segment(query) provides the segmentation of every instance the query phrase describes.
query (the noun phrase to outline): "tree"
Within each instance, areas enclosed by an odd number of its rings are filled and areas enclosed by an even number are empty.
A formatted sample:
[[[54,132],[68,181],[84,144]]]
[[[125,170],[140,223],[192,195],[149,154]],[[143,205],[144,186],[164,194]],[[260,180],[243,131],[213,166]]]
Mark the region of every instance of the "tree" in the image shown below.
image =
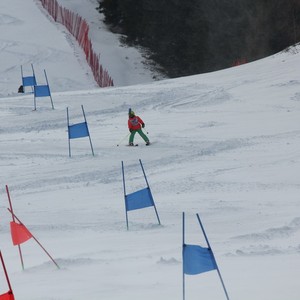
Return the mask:
[[[105,21],[109,24],[120,27],[122,32],[126,37],[127,42],[143,46],[151,52],[151,57],[164,68],[166,73],[171,77],[195,74],[230,67],[235,60],[243,58],[249,61],[255,60],[282,50],[300,39],[300,0],[184,0],[102,0],[99,4],[100,11],[105,14]]]

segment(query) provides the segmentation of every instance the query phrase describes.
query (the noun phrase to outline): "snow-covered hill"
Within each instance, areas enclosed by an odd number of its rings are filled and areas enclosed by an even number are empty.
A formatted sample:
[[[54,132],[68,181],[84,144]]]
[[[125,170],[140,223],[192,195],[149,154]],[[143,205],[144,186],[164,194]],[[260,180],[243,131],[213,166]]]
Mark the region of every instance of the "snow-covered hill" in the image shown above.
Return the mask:
[[[34,2],[17,0],[14,6],[10,0],[2,0],[0,4],[1,54],[6,59],[0,61],[1,94],[0,103],[1,126],[0,179],[2,185],[0,197],[1,247],[16,299],[33,300],[132,299],[155,299],[173,300],[182,298],[181,213],[186,211],[186,242],[205,245],[195,214],[200,214],[231,299],[255,300],[298,300],[300,295],[298,280],[300,273],[299,239],[300,234],[299,194],[300,140],[299,120],[300,102],[300,77],[298,48],[249,64],[208,74],[129,86],[103,89],[96,88],[82,60],[73,55],[74,50],[66,40],[67,35],[45,17]],[[20,63],[27,65],[31,62],[39,69],[46,68],[52,81],[54,111],[47,98],[37,99],[37,111],[33,111],[33,95],[14,95]],[[126,231],[121,165],[124,161],[128,192],[136,190],[145,185],[138,159],[142,160],[161,220],[162,226],[158,226],[152,208],[129,212],[130,230]],[[5,189],[6,183],[9,187],[15,213],[53,256],[61,267],[58,271],[32,239],[22,245],[25,267],[22,271],[17,247],[12,246],[9,227],[10,217]],[[186,278],[187,299],[223,299],[224,295],[216,271]],[[71,140],[73,158],[68,157],[66,107],[69,107],[71,123],[82,122],[81,105],[84,105],[95,153],[92,157],[87,139]],[[147,148],[137,135],[138,147],[126,147],[127,126],[127,114],[129,106],[143,119],[152,145]],[[20,31],[19,24],[29,26],[33,18],[38,25],[30,35]],[[43,37],[27,44],[33,36],[45,36],[45,32],[53,41],[50,46]],[[4,275],[0,274],[2,292],[6,291]]]
[[[55,23],[43,8],[39,0],[22,1],[18,0],[12,2],[8,0],[3,0],[0,4],[0,25],[1,29],[0,44],[1,55],[0,74],[0,81],[1,87],[0,96],[13,95],[17,93],[21,80],[21,73],[20,66],[23,66],[24,76],[31,76],[31,65],[33,62],[38,84],[45,84],[44,69],[46,69],[52,91],[66,91],[96,88],[91,71],[87,65],[83,51],[78,46],[77,42],[62,25]],[[91,0],[84,2],[77,0],[73,1],[61,0],[59,4],[78,14],[88,21],[90,29],[90,34],[95,52],[100,54],[100,62],[108,71],[116,86],[123,86],[154,81],[163,76],[154,71],[150,70],[149,63],[143,57],[141,52],[132,47],[126,47],[120,43],[119,36],[110,33],[102,22],[102,16],[96,11],[97,1]]]

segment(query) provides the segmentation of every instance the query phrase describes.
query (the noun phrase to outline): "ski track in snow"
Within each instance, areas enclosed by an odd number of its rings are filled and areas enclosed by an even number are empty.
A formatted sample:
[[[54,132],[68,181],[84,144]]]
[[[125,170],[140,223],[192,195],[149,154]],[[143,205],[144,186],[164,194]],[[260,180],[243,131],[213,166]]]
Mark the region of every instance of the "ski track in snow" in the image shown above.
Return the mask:
[[[256,256],[277,255],[296,254],[300,254],[300,244],[296,242],[298,241],[297,237],[300,236],[300,216],[292,220],[289,224],[279,227],[269,228],[263,231],[257,233],[253,233],[231,237],[234,245],[240,241],[244,241],[245,245],[246,243],[250,244],[241,248],[233,250],[233,252],[228,253],[225,255],[232,256]],[[282,246],[278,246],[278,241],[281,241]]]
[[[3,25],[10,24],[19,25],[23,22],[22,21],[10,15],[2,14],[0,14],[0,26]]]
[[[161,153],[151,164],[153,168],[164,165],[160,172],[168,172],[175,162],[177,166],[188,161],[201,162],[206,156],[215,156],[232,151],[236,152],[245,149],[252,148],[258,145],[272,144],[273,140],[277,142],[281,139],[294,138],[299,136],[300,131],[270,135],[252,136],[245,138],[229,138],[222,141],[206,141],[202,138],[192,139],[182,136],[179,130],[176,137],[171,137],[167,134],[157,134],[157,139],[162,141],[160,147],[151,146],[151,151]],[[16,106],[7,110],[7,115],[23,117],[21,126],[4,126],[0,132],[10,135],[8,143],[19,142],[18,137],[20,133],[24,135],[22,148],[28,151],[11,154],[3,152],[1,156],[11,166],[19,165],[20,157],[24,161],[28,161],[28,165],[46,165],[52,156],[54,164],[60,164],[64,160],[65,154],[51,153],[31,153],[32,143],[42,144],[48,141],[43,136],[55,131],[60,132],[61,137],[66,136],[66,123],[64,110],[53,112],[46,123],[42,114],[52,110],[43,108],[38,112],[35,119],[31,119],[32,113],[26,112],[27,107],[20,108]],[[181,96],[182,87],[169,94],[171,90],[164,91],[160,97],[151,97],[157,100],[151,102],[152,109],[161,111],[165,113],[176,112],[179,106],[186,111],[192,109],[194,114],[202,112],[202,106],[208,104],[207,100],[202,103],[201,99],[213,99],[211,105],[222,105],[224,101],[233,101],[232,97],[222,95],[224,89],[221,89],[221,94],[216,98],[221,100],[214,101],[216,93],[203,92],[200,84],[200,92],[197,96]],[[33,183],[23,183],[17,188],[22,190],[45,187],[46,182],[48,189],[52,186],[74,184],[84,182],[94,182],[106,184],[119,180],[119,170],[115,169],[107,172],[104,179],[101,170],[84,171],[67,177],[59,176],[51,179],[51,173],[46,173],[42,169],[38,179]],[[118,114],[124,111],[124,104],[112,108],[87,112],[88,119],[93,118],[90,127],[91,134],[101,128],[108,126],[107,122],[111,119],[111,112]],[[181,191],[190,190],[196,191],[200,188],[210,189],[213,183],[214,189],[226,188],[231,189],[236,188],[236,183],[215,183],[207,181],[194,183],[193,175],[183,179]],[[274,188],[275,184],[249,183],[239,184],[239,189],[264,188]],[[192,126],[199,129],[222,127],[224,123],[211,121],[204,123],[195,122]],[[176,153],[160,152],[161,147],[168,147],[169,143],[176,141]],[[150,105],[148,99],[138,102],[142,111]],[[81,114],[75,111],[71,118],[71,123],[82,118]],[[199,102],[198,108],[193,106],[196,100],[190,101],[184,100],[197,97]],[[19,101],[26,100],[31,96],[18,97]],[[118,93],[114,92],[114,98],[118,99]],[[111,152],[115,153],[120,150],[114,148]],[[168,190],[174,189],[172,183]],[[156,102],[164,104],[156,106]],[[34,136],[25,137],[32,133]],[[280,183],[277,188],[282,189]],[[83,98],[79,95],[74,98]],[[101,159],[101,154],[99,154],[98,159]],[[88,154],[84,159],[89,159]],[[74,167],[72,162],[69,167]],[[195,89],[199,86],[194,84]],[[14,139],[14,134],[18,136]]]
[[[261,241],[277,239],[287,238],[293,235],[299,231],[300,231],[300,217],[292,220],[289,225],[284,226],[277,228],[271,228],[259,233],[252,233],[248,235],[244,235],[235,237],[234,239],[243,239],[257,241]]]

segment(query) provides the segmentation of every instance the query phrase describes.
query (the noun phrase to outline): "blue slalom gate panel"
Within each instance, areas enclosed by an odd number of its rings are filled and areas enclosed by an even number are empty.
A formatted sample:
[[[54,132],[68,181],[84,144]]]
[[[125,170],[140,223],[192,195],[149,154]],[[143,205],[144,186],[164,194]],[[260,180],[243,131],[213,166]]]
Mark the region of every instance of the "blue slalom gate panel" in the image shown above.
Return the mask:
[[[152,206],[154,206],[154,202],[149,188],[145,188],[143,189],[130,194],[126,195],[125,199],[126,203],[126,210],[128,211],[140,209]]]
[[[149,207],[153,207],[158,221],[159,226],[161,224],[160,221],[159,217],[155,204],[151,191],[146,175],[144,169],[141,159],[139,159],[140,164],[144,177],[147,187],[132,193],[128,194],[126,192],[125,177],[124,164],[122,160],[122,165],[123,185],[124,191],[125,207],[126,219],[127,231],[129,228],[128,215],[128,211],[136,210]]]
[[[21,68],[22,84],[24,88],[29,86],[32,87],[36,85],[37,85],[37,83],[34,70],[33,65],[32,63],[31,65],[32,71],[32,75],[28,76],[24,76],[23,72],[23,68],[21,64]]]
[[[78,123],[71,125],[70,126],[69,115],[69,111],[67,106],[67,119],[68,135],[69,153],[69,157],[71,157],[71,145],[70,140],[84,137],[88,137],[89,139],[91,150],[94,157],[94,152],[90,135],[86,118],[84,110],[83,105],[81,105],[84,122]]]
[[[217,269],[217,266],[213,255],[211,249],[202,247],[197,245],[189,245],[185,244],[183,247],[183,269],[185,274],[190,275],[194,275],[206,272]]]
[[[22,77],[22,83],[23,87],[30,86],[36,86],[37,84],[35,76],[29,76],[25,77]]]
[[[52,98],[49,85],[47,76],[46,71],[45,69],[44,72],[44,73],[46,81],[47,84],[39,85],[35,85],[34,88],[33,92],[34,94],[34,110],[36,110],[36,98],[41,97],[50,97],[52,109],[54,109],[53,101]]]
[[[89,132],[88,130],[87,123],[85,122],[81,122],[83,123],[80,123],[69,126],[69,139],[73,139],[78,138],[89,136]]]
[[[199,224],[203,234],[206,241],[207,247],[202,247],[198,245],[185,244],[185,214],[183,211],[182,216],[182,253],[183,269],[182,267],[183,275],[183,300],[185,300],[185,275],[195,275],[209,271],[216,270],[218,274],[221,283],[227,300],[230,300],[224,283],[219,269],[212,250],[207,236],[202,223],[200,219],[199,214],[196,214]]]
[[[48,85],[35,85],[34,88],[34,96],[37,97],[46,97],[51,96],[50,89]]]

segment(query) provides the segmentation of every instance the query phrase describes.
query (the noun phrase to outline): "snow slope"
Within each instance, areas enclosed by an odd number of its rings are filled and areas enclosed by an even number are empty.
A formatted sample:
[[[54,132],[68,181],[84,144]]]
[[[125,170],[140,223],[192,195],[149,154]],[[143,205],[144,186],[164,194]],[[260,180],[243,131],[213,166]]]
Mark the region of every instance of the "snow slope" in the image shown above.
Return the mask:
[[[120,42],[121,34],[112,34],[103,22],[104,18],[103,14],[100,14],[96,9],[99,5],[97,0],[87,0],[83,1],[79,0],[60,0],[59,3],[63,6],[80,15],[89,23],[90,32],[89,32],[95,51],[100,54],[100,61],[104,68],[107,69],[110,75],[113,79],[116,86],[124,86],[155,81],[165,77],[154,68],[155,64],[147,58],[146,60],[145,50],[131,47]]]
[[[19,10],[8,0],[2,0],[0,4],[1,36],[1,53],[6,59],[0,61],[1,94],[0,103],[1,126],[0,179],[2,185],[0,197],[1,247],[16,299],[33,300],[159,299],[182,299],[181,212],[186,211],[186,243],[205,245],[195,214],[200,214],[231,299],[255,300],[298,300],[300,295],[298,280],[300,273],[300,230],[299,197],[300,134],[299,125],[300,93],[299,48],[249,64],[212,73],[145,84],[103,89],[96,88],[81,60],[77,59],[61,28],[49,22],[32,1],[14,1],[23,8]],[[17,84],[11,82],[20,65],[20,60],[48,70],[57,81],[52,82],[55,111],[47,98],[38,99],[37,111],[33,112],[33,95],[10,95]],[[124,164],[128,193],[145,186],[138,159],[142,160],[161,220],[162,226],[158,226],[152,208],[129,212],[130,230],[126,231],[121,166],[121,160]],[[11,243],[9,224],[11,217],[7,210],[8,204],[5,188],[6,183],[9,187],[15,213],[50,253],[60,266],[59,271],[32,239],[22,245],[25,267],[22,272],[18,251]],[[225,299],[216,271],[186,277],[187,299]],[[73,158],[68,158],[68,148],[65,107],[69,107],[71,123],[83,122],[80,104],[84,105],[96,157],[91,156],[88,139],[71,140]],[[126,126],[129,106],[147,123],[145,130],[153,144],[149,148],[136,136],[139,147],[126,147],[126,139],[119,143],[128,133]],[[18,21],[29,27],[33,18],[54,41],[55,49],[42,38],[36,41],[35,48],[18,29]],[[27,55],[13,48],[12,44],[26,47]],[[1,292],[7,290],[4,277],[1,273]]]
[[[20,66],[23,66],[24,77],[32,75],[31,66],[33,62],[38,84],[45,84],[44,68],[47,72],[50,86],[52,92],[71,90],[89,89],[97,87],[90,69],[86,63],[84,54],[77,42],[62,25],[54,23],[52,19],[43,8],[39,0],[15,0],[12,4],[11,0],[2,0],[0,4],[0,25],[1,29],[0,44],[1,57],[0,74],[0,96],[15,95],[21,82],[21,73]],[[102,21],[102,17],[95,9],[97,2],[93,0],[83,3],[79,0],[70,2],[65,0],[57,2],[62,6],[67,8],[74,12],[79,14],[88,21],[90,28],[90,34],[95,52],[100,54],[100,62],[112,78],[116,86],[122,86],[153,81],[163,77],[156,72],[150,70],[140,52],[131,47],[126,47],[119,42],[119,38],[108,31]]]

